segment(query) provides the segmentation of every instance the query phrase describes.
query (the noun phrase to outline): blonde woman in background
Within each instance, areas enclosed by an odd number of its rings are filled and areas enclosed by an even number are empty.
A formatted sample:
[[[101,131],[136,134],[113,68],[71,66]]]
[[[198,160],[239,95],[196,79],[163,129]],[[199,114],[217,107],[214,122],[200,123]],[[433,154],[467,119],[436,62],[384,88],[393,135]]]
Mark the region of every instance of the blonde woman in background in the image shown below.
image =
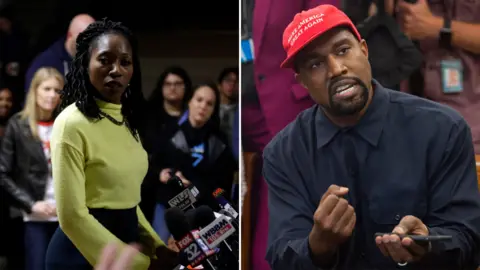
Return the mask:
[[[43,270],[45,266],[45,254],[51,237],[58,226],[51,169],[50,154],[50,137],[56,110],[60,100],[60,92],[64,84],[63,77],[55,68],[40,68],[35,74],[29,89],[25,106],[23,110],[11,118],[8,122],[0,151],[0,185],[12,196],[17,207],[22,211],[25,224],[25,270]]]

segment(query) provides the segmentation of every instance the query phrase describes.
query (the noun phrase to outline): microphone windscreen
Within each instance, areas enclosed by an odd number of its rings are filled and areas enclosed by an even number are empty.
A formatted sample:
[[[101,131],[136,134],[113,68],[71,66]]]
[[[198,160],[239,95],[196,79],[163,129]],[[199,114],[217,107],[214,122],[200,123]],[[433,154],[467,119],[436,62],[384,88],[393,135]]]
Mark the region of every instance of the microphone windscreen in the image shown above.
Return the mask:
[[[191,229],[190,224],[189,224],[185,215],[182,210],[176,207],[174,207],[167,210],[166,209],[165,216],[164,216],[168,230],[169,230],[175,240],[179,240],[180,239],[189,233]]]
[[[200,227],[203,228],[207,226],[211,223],[216,219],[213,210],[209,207],[205,205],[202,205],[195,209],[192,226],[196,227]]]
[[[195,225],[195,212],[196,208],[194,209],[189,209],[189,210],[185,212],[185,214],[187,221],[193,230],[194,229],[198,229]]]
[[[179,193],[183,191],[185,188],[182,181],[181,180],[178,176],[172,176],[167,182],[167,186],[171,188],[174,191]]]

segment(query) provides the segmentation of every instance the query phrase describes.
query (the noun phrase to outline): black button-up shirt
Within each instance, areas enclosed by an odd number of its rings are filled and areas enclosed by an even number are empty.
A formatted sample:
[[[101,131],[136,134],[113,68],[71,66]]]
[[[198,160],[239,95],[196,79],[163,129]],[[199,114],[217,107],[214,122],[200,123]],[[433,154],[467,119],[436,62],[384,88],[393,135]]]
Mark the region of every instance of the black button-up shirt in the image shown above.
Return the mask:
[[[274,270],[285,269],[318,269],[313,266],[309,253],[308,237],[313,225],[313,216],[322,196],[331,184],[349,187],[349,192],[346,198],[356,211],[357,221],[352,237],[339,248],[336,269],[354,270],[361,269],[398,269],[398,265],[389,258],[384,257],[375,245],[374,234],[378,232],[391,232],[404,215],[418,216],[428,227],[431,235],[452,235],[454,240],[442,242],[433,242],[431,252],[419,262],[408,264],[404,269],[447,269],[452,270],[475,269],[478,264],[480,237],[480,197],[478,189],[474,152],[470,130],[464,119],[455,111],[445,106],[407,94],[386,89],[374,81],[374,99],[358,124],[350,128],[339,128],[328,119],[318,105],[303,112],[288,126],[276,136],[264,151],[264,176],[269,186],[269,235],[267,259]]]

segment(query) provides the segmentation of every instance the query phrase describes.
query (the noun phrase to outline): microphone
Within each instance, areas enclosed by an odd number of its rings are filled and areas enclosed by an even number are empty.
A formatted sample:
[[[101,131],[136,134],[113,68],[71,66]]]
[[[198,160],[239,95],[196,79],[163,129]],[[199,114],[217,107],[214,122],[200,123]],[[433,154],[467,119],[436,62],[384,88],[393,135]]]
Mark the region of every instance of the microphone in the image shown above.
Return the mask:
[[[238,233],[240,232],[239,225],[238,221],[231,215],[231,213],[223,209],[222,209],[218,212],[221,214],[229,218],[230,223],[233,225],[236,231],[234,233],[234,238],[228,239],[233,241],[230,242],[232,247],[235,247],[232,249],[237,251],[237,252],[233,254],[238,254],[239,246],[239,235]]]
[[[179,177],[173,174],[173,176],[171,173],[171,177],[170,177],[167,182],[167,186],[172,190],[176,192],[182,192],[185,188],[185,186],[183,184],[183,183]]]
[[[228,221],[227,217],[222,215],[216,219],[214,213],[210,207],[203,205],[191,211],[195,213],[192,216],[192,226],[202,228],[199,233],[201,238],[210,249],[220,246],[219,263],[227,269],[237,269],[239,265],[238,256],[238,248],[232,248],[233,244],[226,241],[234,239],[228,238],[236,232],[236,231],[232,224]]]
[[[196,199],[193,193],[189,189],[184,186],[182,181],[181,180],[178,176],[173,175],[167,182],[167,186],[168,186],[173,190],[179,193],[167,202],[172,207],[176,207],[182,209],[180,210],[185,210],[189,208],[196,208],[192,205],[196,202]]]
[[[207,212],[206,209],[208,209],[208,211],[213,211],[208,206],[202,205],[197,208],[193,209],[189,209],[189,210],[185,212],[185,215],[189,224],[193,227],[201,229],[201,228],[206,226],[211,223],[205,221],[212,221],[216,219],[218,215],[223,215],[229,218],[227,218],[227,219],[233,226],[236,231],[235,233],[239,231],[238,222],[232,217],[230,213],[222,209],[217,213],[214,210],[213,213],[214,213],[213,218],[210,213],[207,218],[198,217],[198,212],[202,214],[201,215],[208,216],[204,214],[203,213]],[[196,210],[201,208],[201,210],[197,211]]]
[[[179,208],[174,207],[169,209],[165,212],[165,219],[167,227],[175,240],[176,244],[180,251],[180,263],[183,265],[188,265],[192,267],[195,267],[202,264],[203,268],[209,270],[214,270],[216,269],[207,257],[216,251],[208,252],[208,249],[201,240],[192,233],[190,226],[183,211]],[[204,252],[206,248],[207,252]]]
[[[214,195],[213,196],[222,209],[224,209],[226,212],[230,213],[229,217],[231,217],[236,220],[239,216],[238,212],[235,209],[228,201],[223,195],[225,192],[223,189],[219,188],[217,188],[212,194]]]
[[[218,212],[221,214],[230,218],[230,221],[233,226],[234,226],[235,230],[239,231],[239,226],[238,222],[235,218],[231,213],[223,209],[222,209]]]

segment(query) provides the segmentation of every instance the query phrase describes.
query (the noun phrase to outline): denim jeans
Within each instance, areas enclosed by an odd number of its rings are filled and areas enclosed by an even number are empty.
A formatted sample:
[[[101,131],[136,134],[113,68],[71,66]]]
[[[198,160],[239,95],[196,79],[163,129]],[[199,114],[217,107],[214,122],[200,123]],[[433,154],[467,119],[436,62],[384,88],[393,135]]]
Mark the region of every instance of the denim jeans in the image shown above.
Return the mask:
[[[50,241],[54,233],[58,226],[58,222],[30,222],[25,222],[25,253],[25,270],[45,270],[45,258],[47,249]]]

